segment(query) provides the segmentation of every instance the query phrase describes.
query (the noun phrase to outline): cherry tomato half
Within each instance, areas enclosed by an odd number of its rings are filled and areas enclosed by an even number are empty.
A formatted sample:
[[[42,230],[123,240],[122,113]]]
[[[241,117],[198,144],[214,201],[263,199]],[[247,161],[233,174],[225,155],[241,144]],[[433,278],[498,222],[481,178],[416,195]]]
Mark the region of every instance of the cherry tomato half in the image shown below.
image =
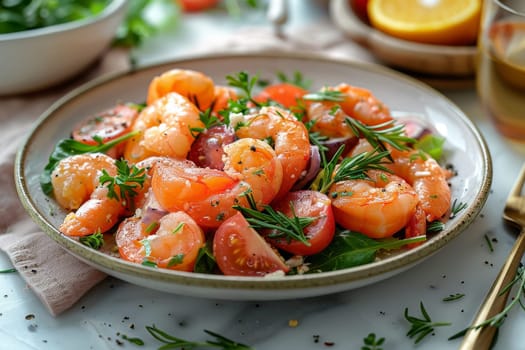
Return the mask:
[[[275,234],[275,231],[266,232],[265,236],[272,245],[287,252],[299,255],[311,255],[319,253],[327,247],[333,239],[335,232],[335,222],[330,199],[324,194],[316,191],[302,190],[301,191],[289,192],[286,196],[281,198],[276,202],[271,205],[274,209],[283,213],[288,217],[292,217],[294,212],[297,217],[312,217],[319,218],[303,229],[303,231],[310,245],[307,245],[300,241],[296,240],[290,240],[286,238],[271,238],[267,236],[270,234]]]
[[[183,10],[186,12],[195,12],[205,10],[212,7],[216,6],[218,2],[218,0],[179,0]]]
[[[255,97],[255,100],[259,102],[265,102],[269,100],[272,100],[277,102],[283,106],[290,109],[298,105],[298,100],[300,100],[308,91],[302,88],[292,84],[288,83],[276,83],[278,84],[273,84],[266,87]]]
[[[249,276],[262,276],[277,271],[289,272],[289,268],[278,254],[272,248],[249,224],[241,213],[237,213],[222,223],[220,227],[216,231],[213,242],[213,250],[217,264],[222,273],[226,275]]]
[[[123,135],[131,131],[131,127],[135,119],[138,115],[138,110],[131,106],[121,104],[92,116],[91,116],[79,123],[73,131],[72,134],[73,139],[80,142],[91,145],[96,145],[97,143],[94,139],[94,137],[98,137],[105,143]]]

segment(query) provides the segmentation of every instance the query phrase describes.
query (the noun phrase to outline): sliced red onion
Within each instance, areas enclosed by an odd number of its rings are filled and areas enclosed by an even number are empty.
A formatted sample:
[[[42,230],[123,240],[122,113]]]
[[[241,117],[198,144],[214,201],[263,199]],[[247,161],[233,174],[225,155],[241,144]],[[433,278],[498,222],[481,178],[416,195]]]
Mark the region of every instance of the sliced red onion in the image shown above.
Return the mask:
[[[157,222],[164,216],[169,213],[169,212],[164,209],[157,200],[155,196],[151,190],[148,192],[146,200],[144,206],[143,205],[142,221],[145,225],[149,225],[153,223]]]
[[[325,156],[328,162],[332,158],[340,147],[344,144],[345,148],[343,154],[345,154],[352,150],[353,147],[358,143],[359,139],[357,136],[352,135],[352,136],[343,137],[335,138],[331,138],[327,140],[322,142],[322,145],[329,149],[325,152]]]
[[[293,191],[301,189],[307,186],[317,175],[320,169],[321,161],[319,150],[318,146],[312,145],[310,148],[310,158],[308,168],[302,173],[304,173],[294,185],[292,189]]]

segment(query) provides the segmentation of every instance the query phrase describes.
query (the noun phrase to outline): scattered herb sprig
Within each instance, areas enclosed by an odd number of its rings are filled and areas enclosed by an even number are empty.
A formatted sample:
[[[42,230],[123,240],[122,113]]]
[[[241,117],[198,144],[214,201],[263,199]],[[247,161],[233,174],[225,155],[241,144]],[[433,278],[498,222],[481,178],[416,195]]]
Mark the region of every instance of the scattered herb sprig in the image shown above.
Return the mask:
[[[146,178],[146,169],[137,167],[133,164],[130,168],[126,160],[115,160],[115,164],[117,168],[117,176],[112,176],[104,169],[102,170],[102,174],[99,179],[101,185],[108,187],[108,192],[107,197],[122,201],[125,205],[131,203],[131,199],[137,195],[137,188],[142,187]]]
[[[405,126],[402,124],[396,124],[394,120],[392,120],[376,125],[366,125],[359,121],[348,116],[345,120],[346,124],[350,127],[355,135],[359,137],[364,137],[373,147],[383,151],[387,151],[386,144],[387,144],[398,150],[409,150],[408,144],[413,144],[416,140],[405,135]],[[388,158],[392,160],[390,154],[388,154]]]
[[[320,102],[327,101],[336,102],[340,102],[344,100],[344,93],[340,91],[336,90],[332,90],[325,88],[322,89],[316,92],[309,93],[304,95],[303,98],[305,100]]]
[[[454,293],[456,294],[452,294],[442,299],[442,301],[446,302],[458,300],[464,297],[466,295],[462,293]]]
[[[300,87],[306,90],[308,90],[312,83],[312,81],[310,80],[306,80],[300,71],[294,71],[293,75],[292,77],[288,77],[284,72],[277,72],[277,77],[280,82],[287,83]]]
[[[364,345],[361,349],[362,350],[383,350],[382,346],[385,340],[385,338],[384,337],[380,338],[376,338],[376,334],[374,333],[369,333],[368,336],[363,339]]]
[[[455,218],[458,213],[462,210],[463,210],[467,207],[467,203],[461,202],[459,202],[458,204],[457,199],[454,199],[451,209],[450,217],[448,218],[452,219]]]
[[[382,165],[386,163],[385,158],[389,153],[388,151],[377,152],[377,150],[369,152],[364,152],[354,156],[345,158],[339,163],[340,156],[344,150],[344,146],[341,146],[337,151],[332,158],[323,168],[319,173],[317,177],[312,183],[311,188],[325,194],[333,184],[337,182],[353,179],[368,179],[366,171],[374,169],[389,172],[387,168]]]
[[[96,232],[90,235],[80,237],[79,240],[80,243],[96,250],[98,250],[103,246],[104,242],[104,238],[103,234],[99,231]]]
[[[0,273],[14,273],[18,271],[14,268],[9,268],[11,269],[6,269],[0,270]]]
[[[448,326],[452,324],[448,322],[433,322],[430,317],[425,308],[422,302],[420,302],[420,307],[422,318],[415,317],[408,314],[408,308],[405,308],[404,315],[405,319],[411,324],[411,328],[406,335],[410,338],[415,338],[415,344],[417,344],[422,340],[429,334],[434,332],[435,327]]]
[[[50,195],[53,190],[51,180],[51,174],[61,160],[73,155],[92,153],[105,152],[118,144],[135,136],[140,132],[138,131],[134,131],[126,134],[105,143],[98,137],[93,139],[98,143],[95,145],[90,145],[71,139],[63,139],[58,142],[52,152],[41,176],[40,179],[41,188],[45,194]]]
[[[294,240],[299,241],[310,247],[310,243],[305,235],[303,229],[319,218],[315,217],[298,217],[295,215],[293,207],[291,209],[293,214],[291,218],[279,211],[274,210],[271,206],[267,205],[263,206],[263,210],[259,211],[252,193],[248,192],[244,194],[248,201],[250,208],[244,207],[237,205],[233,207],[244,215],[246,219],[254,229],[266,229],[275,230],[276,232],[269,235],[272,238],[284,237],[288,240]]]
[[[205,329],[204,332],[213,337],[213,340],[207,340],[203,342],[199,342],[191,341],[176,337],[169,334],[153,325],[154,326],[146,326],[146,330],[150,333],[152,337],[166,345],[160,347],[159,349],[186,349],[209,348],[215,348],[227,350],[253,350],[253,348],[249,346],[232,340],[214,332]]]
[[[525,310],[525,303],[524,299],[525,295],[525,266],[521,265],[517,270],[514,279],[503,288],[499,295],[503,295],[516,285],[516,294],[502,311],[492,317],[481,323],[464,329],[448,338],[448,341],[462,337],[471,329],[480,329],[486,327],[500,327],[504,322],[508,314],[514,306],[519,305]]]

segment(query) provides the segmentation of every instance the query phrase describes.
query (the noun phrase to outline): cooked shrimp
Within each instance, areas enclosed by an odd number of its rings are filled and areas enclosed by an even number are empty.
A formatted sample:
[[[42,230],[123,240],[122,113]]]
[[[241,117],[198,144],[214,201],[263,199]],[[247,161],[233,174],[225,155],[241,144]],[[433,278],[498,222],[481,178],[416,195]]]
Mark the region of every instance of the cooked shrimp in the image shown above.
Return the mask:
[[[248,206],[245,193],[251,191],[257,204],[268,204],[276,195],[280,187],[282,179],[282,169],[275,153],[269,145],[262,141],[254,139],[241,139],[225,146],[225,171],[207,168],[185,167],[175,164],[158,163],[155,169],[152,179],[152,190],[161,206],[170,211],[182,210],[189,214],[202,228],[216,228],[225,220],[237,212],[232,206],[237,205]]]
[[[215,98],[213,104],[213,108],[212,112],[216,115],[222,110],[227,109],[229,100],[237,100],[238,96],[236,90],[228,86],[215,85]]]
[[[392,120],[389,109],[368,90],[366,89],[346,84],[340,84],[334,87],[328,87],[327,90],[336,91],[340,92],[342,100],[337,102],[333,101],[313,101],[307,105],[307,119],[315,122],[311,130],[326,136],[335,138],[340,137],[347,137],[353,135],[352,130],[344,120],[349,116],[367,125],[378,125]]]
[[[283,169],[283,178],[281,187],[276,197],[279,198],[288,193],[294,184],[300,177],[307,167],[310,155],[310,145],[308,132],[304,124],[297,120],[291,112],[277,107],[264,107],[257,113],[245,116],[244,115],[243,120],[235,120],[232,122],[237,124],[236,131],[236,135],[241,138],[246,138],[246,137],[269,141],[273,146]]]
[[[425,154],[419,150],[412,150],[400,151],[389,147],[392,158],[395,161],[391,164],[385,164],[385,166],[409,183],[414,189],[418,195],[422,209],[426,214],[426,220],[429,222],[442,218],[450,208],[451,202],[451,193],[448,181],[452,174],[447,170],[441,167],[436,160]],[[350,154],[353,155],[366,151],[372,150],[372,146],[364,139],[362,138]]]
[[[126,211],[126,207],[122,202],[107,196],[107,188],[99,186],[99,178],[103,169],[112,176],[116,175],[116,167],[112,158],[104,154],[98,153],[94,154],[81,154],[68,157],[60,161],[51,176],[54,194],[57,201],[63,208],[78,211],[68,213],[60,227],[60,231],[69,236],[83,236],[92,234],[98,231],[105,232],[115,225],[119,219]]]
[[[204,126],[199,116],[199,110],[185,97],[175,92],[171,92],[158,99],[140,113],[133,126],[133,131],[141,131],[141,133],[127,142],[124,154],[124,158],[130,162],[135,163],[146,158],[153,156],[165,156],[174,158],[185,159],[195,138],[192,132],[192,128],[203,128]]]
[[[396,174],[404,179],[413,186],[418,195],[420,202],[422,208],[426,214],[426,220],[429,222],[443,218],[450,208],[451,202],[451,192],[448,181],[452,174],[447,170],[441,167],[435,159],[416,150],[404,151],[392,150],[391,153],[395,163],[388,165]]]
[[[383,171],[371,170],[367,173],[371,180],[349,180],[338,182],[331,186],[329,192],[332,196],[332,204],[336,222],[346,229],[360,232],[372,238],[384,238],[389,237],[405,227],[414,214],[418,199],[416,192],[408,183],[401,178]]]
[[[215,97],[215,89],[213,79],[200,72],[184,69],[172,69],[152,79],[148,88],[147,104],[150,105],[155,101],[171,92],[176,92],[185,97],[195,104],[202,112],[210,107]]]
[[[182,271],[193,271],[199,250],[205,243],[205,237],[202,230],[188,214],[180,211],[169,213],[159,219],[158,223],[151,224],[146,226],[138,217],[126,218],[119,226],[116,233],[116,241],[121,257],[126,260],[138,263],[149,263],[161,268],[165,268]]]

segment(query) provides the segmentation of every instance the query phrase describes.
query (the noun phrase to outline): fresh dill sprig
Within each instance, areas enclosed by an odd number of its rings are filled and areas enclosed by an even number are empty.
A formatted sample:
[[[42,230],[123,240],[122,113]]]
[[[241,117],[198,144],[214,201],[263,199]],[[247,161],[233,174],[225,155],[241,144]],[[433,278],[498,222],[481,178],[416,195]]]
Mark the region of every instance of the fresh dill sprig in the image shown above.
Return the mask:
[[[299,241],[310,247],[310,243],[304,233],[304,229],[319,218],[317,217],[300,217],[296,216],[293,206],[291,206],[292,215],[290,218],[282,212],[274,210],[271,206],[267,205],[263,206],[262,212],[258,210],[252,193],[248,191],[245,195],[251,208],[244,207],[237,205],[233,206],[233,208],[241,212],[253,229],[268,229],[276,231],[269,235],[270,238],[277,238],[284,237],[288,240],[294,240]]]
[[[385,338],[384,337],[380,338],[376,338],[376,337],[375,333],[369,333],[368,336],[363,339],[364,345],[361,349],[362,350],[382,350],[382,346],[385,340]]]
[[[448,341],[462,337],[471,329],[475,330],[486,327],[500,327],[506,319],[508,314],[514,306],[519,305],[525,310],[525,301],[523,300],[525,296],[525,266],[521,265],[517,270],[516,274],[512,281],[507,284],[498,295],[500,296],[506,293],[516,285],[517,293],[503,310],[497,314],[481,323],[466,328],[448,338]]]
[[[345,120],[355,135],[359,137],[364,137],[373,147],[383,151],[387,150],[386,145],[387,144],[398,150],[409,150],[408,144],[412,144],[416,140],[405,135],[405,127],[402,123],[396,125],[394,119],[380,124],[370,126],[348,116]],[[388,158],[392,158],[389,154]]]
[[[391,171],[382,165],[386,163],[385,158],[389,153],[388,151],[378,152],[376,150],[369,152],[364,152],[351,157],[344,158],[338,165],[338,161],[341,155],[344,150],[344,146],[341,146],[330,160],[319,173],[317,177],[312,184],[311,188],[325,194],[333,184],[342,181],[354,179],[368,179],[366,172],[373,169],[389,172]]]
[[[99,229],[98,231],[90,235],[80,237],[79,240],[80,243],[96,250],[98,250],[103,246],[104,242],[104,237],[102,233],[101,233]]]
[[[451,209],[451,213],[449,218],[452,219],[456,217],[459,212],[467,207],[467,203],[461,202],[459,202],[458,204],[457,199],[454,199]]]
[[[416,337],[415,344],[418,344],[424,337],[433,332],[435,327],[446,326],[452,325],[448,322],[433,322],[430,317],[425,308],[422,302],[420,302],[420,307],[422,318],[415,317],[408,314],[408,308],[405,308],[404,315],[405,319],[411,324],[411,328],[406,335],[410,338]]]
[[[133,164],[130,168],[126,160],[115,160],[115,164],[117,168],[117,175],[113,177],[104,169],[102,170],[102,174],[99,179],[101,185],[108,187],[108,198],[113,198],[121,201],[126,204],[131,203],[130,200],[138,194],[136,190],[138,187],[142,188],[146,177],[146,170],[143,168],[138,168]]]
[[[253,348],[247,345],[234,341],[216,333],[205,329],[204,332],[213,337],[213,340],[207,340],[203,342],[195,342],[176,337],[169,334],[153,325],[154,326],[146,326],[146,329],[153,338],[165,344],[160,349],[186,349],[209,348],[211,347],[226,350],[253,350]]]
[[[309,93],[303,96],[303,99],[306,100],[320,102],[325,101],[340,102],[344,100],[344,93],[340,91],[336,90],[331,90],[326,88],[322,88],[322,89],[316,92]]]

